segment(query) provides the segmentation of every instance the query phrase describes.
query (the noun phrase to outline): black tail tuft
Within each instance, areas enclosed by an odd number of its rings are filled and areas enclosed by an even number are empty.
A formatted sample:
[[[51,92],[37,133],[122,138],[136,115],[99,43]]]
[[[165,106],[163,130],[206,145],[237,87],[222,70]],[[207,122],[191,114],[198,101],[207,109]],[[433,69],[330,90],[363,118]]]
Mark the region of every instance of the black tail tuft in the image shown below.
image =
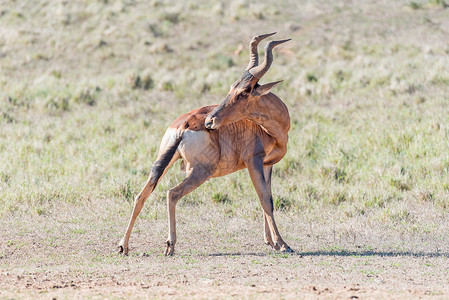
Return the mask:
[[[176,139],[174,143],[170,145],[168,149],[158,157],[152,168],[150,175],[150,184],[154,185],[153,190],[155,188],[159,180],[162,176],[163,175],[165,170],[173,157],[182,139],[182,137],[181,136]]]

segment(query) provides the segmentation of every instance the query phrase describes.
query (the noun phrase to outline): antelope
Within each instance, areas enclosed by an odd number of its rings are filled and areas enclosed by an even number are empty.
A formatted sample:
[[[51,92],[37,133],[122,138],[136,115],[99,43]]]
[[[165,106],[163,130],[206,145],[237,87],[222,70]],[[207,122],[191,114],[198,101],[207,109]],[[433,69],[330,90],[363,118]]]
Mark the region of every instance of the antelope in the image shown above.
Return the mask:
[[[270,33],[253,37],[249,44],[250,60],[242,76],[232,84],[229,92],[220,105],[212,105],[198,108],[180,116],[169,126],[162,139],[157,158],[152,168],[148,179],[144,187],[135,199],[135,205],[124,236],[118,245],[119,253],[128,254],[130,235],[134,224],[146,200],[175,161],[182,159],[182,167],[186,173],[185,179],[167,192],[168,224],[168,237],[164,254],[168,256],[173,255],[176,242],[176,229],[175,210],[178,200],[194,190],[210,178],[223,176],[248,167],[250,177],[261,203],[264,214],[264,239],[266,244],[277,250],[288,252],[294,252],[281,237],[275,222],[271,187],[272,167],[282,159],[287,152],[288,133],[290,126],[290,118],[288,110],[284,102],[270,91],[283,80],[261,85],[258,82],[269,69],[273,61],[272,48],[291,39],[271,41],[266,44],[264,62],[258,66],[258,54],[257,47],[260,41],[274,34]]]

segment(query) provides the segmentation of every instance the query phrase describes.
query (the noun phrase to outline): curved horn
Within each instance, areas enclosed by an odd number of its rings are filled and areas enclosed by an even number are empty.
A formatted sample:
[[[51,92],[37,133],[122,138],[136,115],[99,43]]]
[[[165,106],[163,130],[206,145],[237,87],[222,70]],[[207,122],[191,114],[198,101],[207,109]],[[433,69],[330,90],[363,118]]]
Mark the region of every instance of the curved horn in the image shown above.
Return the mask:
[[[244,70],[249,70],[254,67],[258,65],[258,54],[257,47],[260,41],[266,38],[275,34],[277,33],[275,32],[272,33],[259,35],[258,36],[254,36],[250,42],[249,46],[250,54],[250,61],[246,69]]]
[[[273,60],[272,49],[276,46],[283,43],[292,40],[290,39],[285,39],[287,40],[271,41],[265,46],[265,58],[264,62],[260,65],[252,68],[249,71],[253,76],[259,79],[267,72],[271,65]]]

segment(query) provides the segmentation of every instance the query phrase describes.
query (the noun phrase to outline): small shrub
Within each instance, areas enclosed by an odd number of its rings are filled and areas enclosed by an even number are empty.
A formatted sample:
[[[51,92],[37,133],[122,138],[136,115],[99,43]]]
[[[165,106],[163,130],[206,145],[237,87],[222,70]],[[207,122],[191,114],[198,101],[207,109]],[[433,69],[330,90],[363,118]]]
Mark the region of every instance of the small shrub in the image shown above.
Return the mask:
[[[320,171],[323,177],[325,177],[329,179],[333,179],[339,183],[344,183],[348,181],[348,178],[346,170],[342,167],[330,166],[325,166],[320,169]]]
[[[414,1],[412,1],[408,3],[408,6],[413,9],[416,10],[420,9],[422,8],[422,4]]]
[[[133,199],[133,191],[129,179],[128,181],[127,181],[120,186],[120,192],[121,196],[123,196],[127,202],[131,202]]]
[[[136,74],[133,74],[129,76],[128,81],[129,84],[132,89],[136,89],[140,88],[141,84],[141,80],[140,75]]]
[[[338,191],[336,192],[331,194],[329,198],[329,203],[336,205],[338,205],[348,200],[348,196],[346,192],[344,191]]]
[[[436,201],[437,206],[444,210],[447,210],[449,207],[449,199],[446,197],[438,197]]]
[[[105,40],[101,39],[98,43],[98,47],[100,48],[108,45],[108,44]]]
[[[410,185],[403,181],[399,179],[391,178],[390,181],[390,185],[397,188],[398,189],[402,191],[406,191],[410,190]]]
[[[433,200],[434,198],[434,197],[433,193],[427,190],[422,190],[418,192],[418,199],[423,202],[429,202]]]
[[[0,172],[0,182],[3,182],[7,184],[9,183],[11,179],[10,175],[2,172]]]
[[[201,93],[203,94],[209,92],[211,88],[211,85],[207,83],[203,83],[202,87],[201,88]]]
[[[429,4],[431,5],[440,6],[444,8],[448,8],[449,7],[449,3],[448,5],[445,0],[429,0]]]
[[[371,197],[367,198],[364,202],[364,207],[367,208],[381,208],[386,206],[386,204],[394,200],[395,199],[400,199],[395,195],[387,195],[377,194],[379,195],[374,195]]]
[[[7,123],[14,123],[15,120],[14,119],[8,112],[3,112],[1,117],[0,120],[0,121],[4,120]]]
[[[346,181],[347,174],[345,170],[342,168],[337,167],[334,172],[334,179],[340,183],[342,183]]]
[[[260,20],[266,19],[265,18],[262,12],[258,11],[259,12],[252,12],[252,16],[257,19]]]
[[[319,159],[320,155],[320,142],[318,137],[316,136],[311,139],[307,140],[305,143],[305,153],[306,157],[315,162]]]
[[[438,74],[434,76],[433,77],[430,81],[430,83],[434,85],[447,86],[449,85],[449,77],[441,74]]]
[[[89,106],[93,106],[96,104],[97,92],[101,89],[97,88],[96,89],[93,93],[90,89],[84,89],[75,94],[72,99],[76,103],[85,104]]]
[[[273,204],[275,209],[278,210],[289,210],[293,205],[293,201],[288,198],[284,197],[275,197],[273,200]]]
[[[180,22],[181,18],[180,19],[180,14],[175,12],[171,12],[173,13],[168,13],[162,14],[159,18],[160,21],[165,21],[172,24],[177,24]]]
[[[53,70],[51,73],[52,76],[58,79],[60,79],[62,77],[62,73],[59,71]]]
[[[311,201],[315,201],[319,199],[319,194],[317,190],[314,186],[309,185],[305,187],[305,192],[307,199],[307,200]]]
[[[163,36],[163,32],[160,27],[156,24],[148,24],[147,28],[149,32],[151,32],[154,38],[155,37],[159,37]]]
[[[132,89],[139,89],[148,90],[153,88],[154,86],[154,82],[149,73],[150,72],[147,72],[143,74],[132,74],[129,78],[129,84]]]
[[[142,74],[141,84],[141,88],[145,90],[148,90],[153,88],[154,86],[154,82],[149,73],[147,72]]]
[[[214,203],[219,204],[230,203],[231,201],[231,200],[227,194],[224,194],[220,192],[216,192],[212,194],[212,199]]]
[[[173,50],[167,43],[163,43],[154,44],[150,49],[150,53],[155,54],[169,53],[173,52]]]
[[[406,210],[401,210],[401,211],[389,214],[390,219],[394,222],[399,223],[412,221],[412,216],[410,212]]]
[[[348,80],[351,76],[351,74],[342,70],[339,70],[333,73],[334,77],[337,84],[342,84],[343,82]]]
[[[70,102],[68,97],[64,97],[56,96],[58,97],[51,98],[47,101],[46,106],[47,108],[51,110],[64,111],[69,111],[70,109]]]
[[[141,74],[139,74],[135,73],[131,75],[130,74],[129,81],[130,87],[133,89],[139,89],[148,90],[153,88],[154,86],[154,82],[149,72],[145,72]]]
[[[162,83],[162,90],[165,91],[172,91],[174,90],[174,86],[173,86],[172,82],[168,81],[166,81]]]
[[[306,77],[308,82],[317,82],[318,80],[316,76],[312,73],[307,73]]]

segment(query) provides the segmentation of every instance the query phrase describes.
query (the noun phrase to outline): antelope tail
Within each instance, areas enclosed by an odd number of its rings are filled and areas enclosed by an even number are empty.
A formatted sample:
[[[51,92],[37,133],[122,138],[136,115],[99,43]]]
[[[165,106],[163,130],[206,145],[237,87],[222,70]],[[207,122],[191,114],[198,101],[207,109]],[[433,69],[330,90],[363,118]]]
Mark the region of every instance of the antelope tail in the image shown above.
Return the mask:
[[[182,139],[181,135],[178,138],[166,145],[165,149],[160,153],[151,170],[149,177],[149,184],[154,185],[153,190],[156,186],[160,180],[165,174],[168,169],[175,161],[175,154],[177,157],[176,151]]]
[[[165,174],[168,170],[171,165],[179,158],[179,154],[176,153],[177,148],[182,140],[181,136],[167,143],[164,147],[159,153],[157,158],[152,168],[147,182],[145,186],[141,192],[138,196],[138,199],[147,199],[154,190],[161,179]]]

